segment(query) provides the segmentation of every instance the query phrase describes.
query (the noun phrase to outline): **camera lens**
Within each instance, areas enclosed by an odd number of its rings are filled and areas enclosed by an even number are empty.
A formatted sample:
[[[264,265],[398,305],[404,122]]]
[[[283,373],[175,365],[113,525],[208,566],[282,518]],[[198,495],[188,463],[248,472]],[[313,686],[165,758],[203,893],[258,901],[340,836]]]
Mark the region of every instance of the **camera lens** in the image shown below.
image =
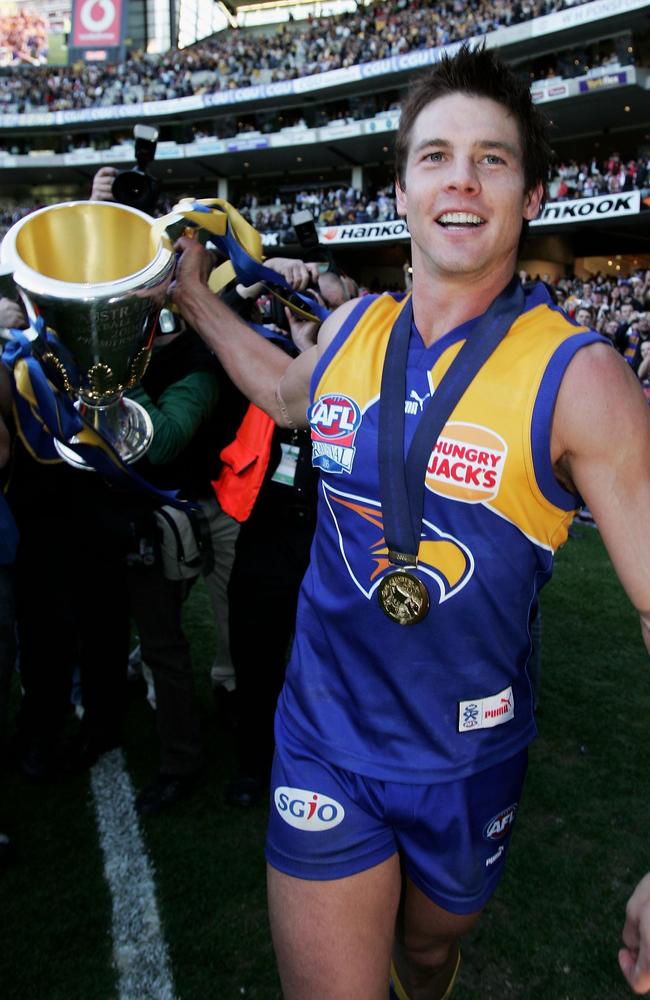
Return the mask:
[[[152,177],[136,169],[124,171],[117,175],[112,186],[113,197],[120,203],[148,212],[153,211],[156,203],[159,187],[158,182]]]

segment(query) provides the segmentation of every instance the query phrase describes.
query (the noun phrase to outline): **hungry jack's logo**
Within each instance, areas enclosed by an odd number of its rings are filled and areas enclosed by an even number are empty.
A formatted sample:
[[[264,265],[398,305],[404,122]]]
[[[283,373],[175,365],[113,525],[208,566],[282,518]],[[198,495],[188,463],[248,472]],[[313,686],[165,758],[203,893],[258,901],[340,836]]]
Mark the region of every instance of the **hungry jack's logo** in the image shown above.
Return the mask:
[[[338,491],[323,481],[321,486],[338,533],[342,555],[353,581],[369,600],[383,577],[392,567],[388,558],[388,549],[384,536],[381,507],[371,500]],[[423,521],[418,557],[418,570],[438,583],[440,604],[460,591],[470,579],[474,570],[474,561],[471,551],[457,539],[439,529],[429,521]],[[435,600],[435,592],[430,589],[431,598]]]
[[[479,425],[459,422],[451,422],[446,425],[431,454],[426,472],[425,480],[427,488],[436,494],[471,503],[489,502],[498,495],[507,454],[507,443],[495,432]]]

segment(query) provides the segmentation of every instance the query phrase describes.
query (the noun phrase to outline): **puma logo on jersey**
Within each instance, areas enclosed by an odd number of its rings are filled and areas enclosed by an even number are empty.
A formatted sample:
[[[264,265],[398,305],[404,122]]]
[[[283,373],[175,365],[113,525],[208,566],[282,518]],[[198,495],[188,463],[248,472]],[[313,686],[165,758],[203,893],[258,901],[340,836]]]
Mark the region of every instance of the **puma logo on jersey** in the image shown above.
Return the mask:
[[[405,401],[405,413],[411,415],[423,412],[424,402],[430,397],[430,393],[426,393],[422,398],[416,391],[412,389],[410,393],[410,398]]]

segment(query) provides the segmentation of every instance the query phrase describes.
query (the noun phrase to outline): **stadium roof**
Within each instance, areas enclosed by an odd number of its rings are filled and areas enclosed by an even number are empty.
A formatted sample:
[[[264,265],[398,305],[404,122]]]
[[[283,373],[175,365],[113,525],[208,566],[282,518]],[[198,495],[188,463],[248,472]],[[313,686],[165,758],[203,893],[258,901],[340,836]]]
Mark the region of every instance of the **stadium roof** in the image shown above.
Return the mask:
[[[346,10],[354,10],[359,5],[363,5],[363,1],[357,5],[356,0],[308,0],[282,0],[271,2],[264,0],[217,0],[217,5],[241,26],[285,21],[292,17],[297,20],[304,19],[311,13],[315,16],[325,16],[331,13],[342,13]]]

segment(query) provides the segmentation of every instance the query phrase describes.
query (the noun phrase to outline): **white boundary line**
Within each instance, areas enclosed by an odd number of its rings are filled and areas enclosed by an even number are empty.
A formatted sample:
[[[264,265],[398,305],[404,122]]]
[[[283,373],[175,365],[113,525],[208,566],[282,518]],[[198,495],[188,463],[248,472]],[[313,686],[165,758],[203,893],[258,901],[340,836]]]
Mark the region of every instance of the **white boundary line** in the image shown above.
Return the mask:
[[[95,805],[100,842],[104,856],[104,872],[112,895],[112,930],[114,963],[117,968],[119,1000],[177,1000],[170,968],[167,947],[162,933],[156,900],[153,869],[145,850],[134,805],[134,791],[124,764],[122,752],[118,749],[103,755],[91,770],[91,785]]]

